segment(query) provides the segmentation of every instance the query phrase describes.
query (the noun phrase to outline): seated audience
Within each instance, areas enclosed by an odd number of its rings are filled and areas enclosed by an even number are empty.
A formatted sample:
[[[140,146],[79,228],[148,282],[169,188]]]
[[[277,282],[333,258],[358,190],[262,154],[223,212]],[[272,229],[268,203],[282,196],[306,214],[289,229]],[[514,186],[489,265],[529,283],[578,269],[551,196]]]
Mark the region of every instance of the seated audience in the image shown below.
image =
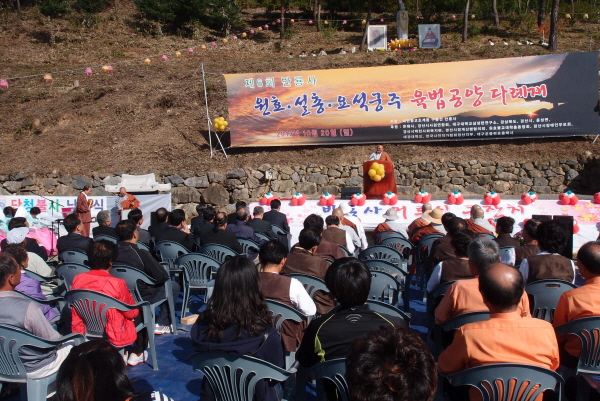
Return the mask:
[[[259,282],[260,288],[265,298],[281,302],[296,309],[303,314],[307,316],[313,316],[316,312],[316,308],[315,304],[301,283],[297,279],[279,275],[287,259],[287,251],[284,245],[274,239],[263,244],[260,249],[259,256],[261,271],[259,274]],[[301,342],[306,325],[306,322],[300,323],[289,320],[282,323],[280,330],[280,334],[282,338],[285,350],[289,352],[295,352]]]
[[[93,237],[101,235],[105,235],[110,236],[116,238],[116,233],[114,227],[110,227],[112,222],[111,217],[111,212],[108,210],[101,210],[96,217],[97,223],[98,221],[98,226],[93,228],[92,231]]]
[[[322,237],[324,226],[324,221],[322,217],[316,214],[311,214],[305,218],[303,225],[305,229],[310,228],[314,229],[321,237],[321,241],[313,255],[332,260],[338,259],[346,256],[339,246],[335,243],[327,240]]]
[[[299,235],[299,243],[292,248],[282,269],[281,274],[300,273],[317,277],[323,280],[329,267],[329,263],[319,256],[314,255],[322,239],[319,232],[313,228],[304,228]],[[317,314],[322,314],[326,313],[334,307],[334,301],[328,292],[317,291],[313,298],[317,308]]]
[[[162,207],[155,211],[155,216],[157,223],[149,226],[148,230],[152,238],[155,238],[156,233],[170,226],[168,220],[169,213],[166,208]]]
[[[465,313],[488,310],[480,291],[479,286],[478,276],[492,264],[500,261],[499,247],[495,241],[491,239],[483,238],[478,237],[472,240],[468,247],[468,255],[471,272],[474,278],[470,279],[465,279],[457,281],[450,286],[440,303],[435,310],[435,323],[440,324],[451,318]],[[530,316],[530,309],[528,296],[524,294],[518,306],[518,311],[523,317]]]
[[[196,207],[197,216],[192,218],[190,223],[192,234],[194,231],[195,227],[199,225],[204,222],[204,212],[208,207],[209,206],[205,203],[199,203]]]
[[[155,243],[162,241],[171,241],[179,244],[189,251],[193,251],[195,247],[194,239],[185,222],[186,218],[185,211],[181,209],[176,209],[169,213],[168,222],[170,226],[155,232],[154,239],[155,237]]]
[[[266,235],[272,239],[277,239],[277,236],[272,229],[272,225],[267,221],[263,219],[265,213],[263,206],[256,206],[253,210],[253,219],[247,221],[247,225],[253,229],[255,233],[261,233]]]
[[[325,223],[327,227],[322,234],[323,239],[336,244],[343,246],[351,252],[354,252],[354,246],[351,240],[350,240],[348,232],[344,230],[339,228],[340,222],[339,218],[334,215],[330,215],[325,218]]]
[[[237,201],[235,205],[235,207],[236,211],[234,213],[230,213],[228,216],[228,220],[227,221],[228,225],[232,225],[236,223],[237,221],[237,211],[243,208],[247,208],[247,203],[244,201]]]
[[[485,214],[482,208],[478,205],[471,206],[470,216],[471,218],[465,220],[469,229],[475,233],[478,234],[484,233],[493,234],[495,228],[485,218]]]
[[[409,238],[415,233],[417,229],[426,226],[430,224],[430,221],[424,217],[425,212],[430,211],[433,209],[432,205],[429,203],[424,203],[421,208],[422,214],[421,216],[414,220],[410,223],[407,229],[407,233]]]
[[[43,294],[40,283],[39,281],[27,275],[28,261],[28,254],[23,245],[21,244],[9,244],[4,250],[5,253],[13,257],[21,269],[21,281],[15,288],[16,291],[23,293],[33,298],[41,300],[47,300],[47,297]],[[48,321],[54,323],[59,319],[59,311],[49,305],[42,305],[41,303],[40,308]]]
[[[379,233],[387,231],[395,231],[403,235],[408,240],[408,236],[406,226],[396,221],[399,219],[396,209],[392,208],[388,208],[382,216],[385,220],[385,221],[377,225],[372,234],[373,240]]]
[[[200,223],[192,224],[192,233],[194,237],[196,244],[200,244],[200,237],[202,233],[206,232],[210,232],[214,227],[214,222],[216,214],[216,210],[212,207],[206,207],[203,211],[203,216],[202,214],[203,219]]]
[[[432,269],[440,262],[446,259],[456,257],[454,248],[451,244],[452,236],[453,235],[461,231],[466,230],[467,225],[464,219],[458,217],[451,213],[445,213],[442,217],[442,224],[446,231],[446,235],[437,239],[432,243],[430,252],[424,263],[426,271],[430,271]]]
[[[130,210],[127,216],[127,219],[131,220],[135,223],[139,236],[138,242],[141,242],[149,246],[152,242],[150,233],[146,230],[141,228],[141,226],[144,222],[143,214],[142,210],[138,208],[135,208]]]
[[[354,247],[354,253],[358,253],[362,246],[362,242],[355,227],[354,228],[351,226],[343,223],[345,220],[348,224],[348,219],[345,219],[343,211],[339,208],[337,208],[332,211],[332,215],[337,217],[340,223],[337,227],[343,230],[348,234],[347,241],[348,243],[352,243]]]
[[[26,217],[28,224],[29,227],[36,227],[41,228],[46,227],[38,217],[41,213],[41,209],[38,207],[32,207],[29,212],[29,215],[27,216]]]
[[[8,224],[8,233],[6,233],[6,238],[0,242],[0,248],[3,249],[7,245],[9,240],[11,236],[11,231],[17,228],[27,228],[26,237],[29,233],[28,224],[26,218],[20,217],[13,217]],[[34,238],[27,237],[20,241],[25,241],[25,246],[27,251],[37,254],[41,258],[45,261],[48,260],[48,254],[47,249]]]
[[[73,250],[85,253],[94,241],[93,239],[83,236],[82,234],[84,226],[80,219],[74,214],[70,214],[63,219],[63,224],[68,234],[58,238],[56,246],[59,254],[64,251],[69,250]]]
[[[174,401],[158,391],[152,391],[141,393],[136,392],[127,375],[127,370],[121,354],[105,340],[95,339],[74,347],[61,365],[56,378],[56,393],[51,401],[135,401]]]
[[[88,252],[89,264],[91,271],[76,275],[72,284],[72,290],[82,289],[99,292],[132,306],[135,302],[124,280],[112,276],[109,272],[112,267],[118,252],[117,245],[107,240],[101,240],[91,244]],[[148,344],[148,336],[146,327],[136,334],[136,327],[142,320],[140,311],[136,309],[124,312],[113,309],[107,311],[107,323],[105,330],[107,340],[116,347],[123,348],[133,343],[133,350],[129,355],[127,361],[129,365],[134,366],[147,360],[148,355],[146,351]],[[72,332],[86,334],[85,324],[77,312],[73,307],[72,312]]]
[[[452,344],[439,356],[438,365],[439,371],[444,374],[452,374],[476,366],[498,363],[517,363],[534,365],[555,371],[559,365],[559,354],[557,341],[552,325],[544,320],[522,316],[518,309],[524,294],[524,280],[517,270],[507,265],[496,263],[481,272],[478,281],[485,304],[489,307],[490,315],[489,320],[467,324],[457,329]],[[481,394],[476,388],[470,388],[470,400],[481,399]]]
[[[468,248],[470,243],[474,236],[472,232],[464,230],[454,234],[451,241],[451,245],[454,249],[455,257],[449,258],[442,261],[437,264],[434,269],[427,284],[427,291],[431,292],[439,285],[451,281],[473,278],[473,275],[469,265],[468,254]]]
[[[500,247],[513,247],[515,248],[520,247],[520,242],[518,238],[513,238],[511,234],[512,234],[515,221],[514,219],[510,217],[505,216],[499,218],[496,223],[496,233],[498,234],[495,240]]]
[[[135,223],[131,220],[122,220],[117,224],[116,229],[119,241],[118,248],[118,255],[114,261],[114,265],[122,265],[132,267],[141,271],[153,279],[161,283],[170,280],[170,276],[163,266],[160,265],[149,251],[138,248],[137,244],[139,240],[139,232]],[[138,280],[137,288],[142,299],[151,303],[157,302],[166,297],[165,284],[149,285]],[[156,317],[156,325],[154,329],[155,334],[171,333],[171,325],[176,323],[170,320],[168,302],[163,302],[159,307],[159,313]],[[180,287],[177,281],[171,281],[174,302],[178,298]]]
[[[537,237],[537,228],[541,222],[534,219],[530,219],[525,222],[522,232],[523,239],[526,244],[522,245],[514,250],[515,258],[514,265],[519,266],[523,260],[536,255],[539,251],[539,247]]]
[[[415,333],[404,327],[395,327],[383,326],[378,329],[365,334],[352,343],[346,359],[346,378],[351,401],[432,401],[437,387],[437,369],[433,356],[421,338]]]
[[[335,261],[328,270],[325,280],[328,288],[340,305],[327,314],[316,318],[311,321],[306,331],[300,347],[296,354],[296,358],[302,366],[308,367],[327,360],[338,358],[345,358],[352,342],[365,333],[383,326],[393,327],[399,325],[405,325],[404,320],[396,317],[372,311],[366,303],[371,285],[371,273],[368,267],[361,261],[355,258],[347,257]]]
[[[283,229],[286,233],[290,233],[290,228],[288,224],[286,215],[280,212],[281,205],[281,201],[278,199],[273,199],[270,203],[271,210],[263,214],[263,219],[273,225],[276,225]],[[281,234],[277,234],[277,239],[289,249],[290,244],[287,235]]]
[[[11,206],[5,206],[3,210],[3,217],[0,221],[0,230],[4,232],[9,231],[8,225],[14,216],[15,212],[15,208],[14,210]]]
[[[223,212],[218,212],[214,219],[213,229],[210,231],[205,231],[200,234],[200,245],[215,244],[226,246],[230,248],[238,254],[243,254],[243,249],[237,239],[236,235],[232,232],[226,231],[227,225],[227,215]]]
[[[18,227],[11,230],[6,237],[6,242],[4,248],[11,244],[20,244],[24,246],[29,257],[28,270],[33,271],[33,272],[45,277],[49,277],[54,275],[54,268],[48,265],[37,253],[27,250],[27,246],[29,243],[30,238],[26,238],[30,230],[26,227]],[[35,240],[32,241],[36,244]],[[35,248],[38,245],[34,245]]]
[[[225,262],[218,270],[215,279],[214,291],[208,302],[206,309],[198,318],[191,331],[191,336],[194,348],[197,352],[216,351],[228,352],[237,355],[250,355],[281,367],[285,365],[281,338],[274,326],[264,297],[259,287],[259,276],[254,262],[244,256],[237,256]],[[278,401],[277,391],[278,383],[264,379],[256,384],[255,400]],[[213,401],[215,397],[207,379],[203,379],[200,393],[202,401]]]
[[[544,279],[555,279],[562,280],[574,283],[575,277],[575,267],[573,261],[559,254],[566,247],[568,233],[567,229],[558,222],[554,220],[539,224],[536,233],[540,250],[537,255],[526,258],[521,263],[519,268],[527,284],[536,281]]]
[[[440,234],[444,235],[446,232],[441,222],[441,219],[444,213],[441,209],[435,207],[435,209],[426,211],[423,215],[425,219],[429,220],[430,224],[419,228],[415,229],[414,234],[410,237],[410,241],[413,245],[417,245],[421,238],[426,235],[433,234]]]
[[[60,339],[60,334],[53,329],[36,302],[27,298],[15,290],[21,279],[21,269],[13,258],[5,253],[0,253],[0,324],[12,325],[25,330],[40,338],[54,341]],[[21,353],[28,378],[33,379],[38,379],[49,376],[58,371],[61,364],[68,355],[72,345],[71,341],[52,349],[35,349],[28,347],[21,349]],[[52,386],[48,390],[53,391]]]
[[[554,314],[553,325],[556,327],[573,320],[591,316],[600,316],[600,242],[593,241],[585,244],[580,248],[577,254],[577,263],[580,275],[586,280],[584,286],[564,292],[560,298]],[[572,368],[576,367],[581,350],[581,343],[578,337],[572,336],[568,336],[565,338],[559,338],[559,343],[561,346],[561,364]]]
[[[233,224],[228,224],[225,230],[234,233],[237,238],[244,238],[252,240],[260,246],[266,241],[261,239],[256,236],[254,231],[251,227],[247,225],[249,218],[249,210],[246,206],[241,208],[236,211],[237,221]],[[258,255],[258,249],[254,250],[251,246],[247,251],[247,255],[250,259],[255,260]]]
[[[342,202],[339,207],[343,214],[343,218],[340,219],[341,224],[344,226],[348,226],[354,229],[360,239],[361,243],[359,249],[363,250],[369,247],[364,228],[360,220],[356,217],[351,214],[353,208],[346,202]]]

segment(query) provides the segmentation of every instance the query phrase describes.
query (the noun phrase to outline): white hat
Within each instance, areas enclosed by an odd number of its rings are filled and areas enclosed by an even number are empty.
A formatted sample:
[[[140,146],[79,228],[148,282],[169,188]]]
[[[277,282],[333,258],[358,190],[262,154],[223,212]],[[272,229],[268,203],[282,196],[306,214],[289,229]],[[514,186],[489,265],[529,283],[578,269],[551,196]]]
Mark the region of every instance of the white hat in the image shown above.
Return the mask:
[[[383,214],[382,218],[383,217],[387,220],[395,220],[399,219],[399,215],[398,217],[397,212],[394,208],[390,208]]]
[[[342,211],[345,215],[346,214],[350,213],[352,209],[350,205],[346,202],[342,202],[339,207]]]
[[[30,230],[26,227],[20,227],[18,228],[14,228],[8,232],[8,233],[6,237],[8,244],[19,244],[23,242]]]
[[[444,213],[441,209],[437,208],[435,208],[435,209],[424,212],[423,215],[425,218],[435,224],[441,224],[441,217],[442,217]]]

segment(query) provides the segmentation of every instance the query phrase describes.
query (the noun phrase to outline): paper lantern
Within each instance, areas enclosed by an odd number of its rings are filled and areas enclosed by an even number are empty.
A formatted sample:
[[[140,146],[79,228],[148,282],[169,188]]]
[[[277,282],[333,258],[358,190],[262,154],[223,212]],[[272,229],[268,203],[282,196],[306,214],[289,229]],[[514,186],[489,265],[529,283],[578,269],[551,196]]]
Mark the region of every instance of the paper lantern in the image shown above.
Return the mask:
[[[536,200],[538,199],[538,195],[533,191],[528,192],[523,194],[522,193],[521,200],[524,205],[528,205],[532,203]]]
[[[594,201],[595,203],[600,204],[600,192],[594,194]],[[0,80],[0,87],[2,83]]]
[[[93,75],[93,72],[91,68],[86,68],[84,72],[86,76],[90,76]]]
[[[303,206],[306,200],[306,195],[305,195],[298,192],[292,196],[291,202],[290,202],[292,206]]]
[[[46,74],[43,76],[43,80],[47,83],[51,83],[53,79],[51,75],[52,74]]]
[[[531,9],[530,10],[530,14],[535,14],[535,10]]]
[[[566,14],[565,17],[567,19],[571,19],[571,15],[570,14]]]
[[[180,51],[176,51],[175,53],[176,57],[179,57],[177,58],[181,57],[181,52]]]
[[[364,205],[366,201],[366,195],[359,193],[355,193],[357,194],[353,194],[349,202],[351,206],[364,206]]]
[[[195,54],[194,53],[194,49],[193,48],[189,48],[188,50],[188,54],[191,55]]]
[[[500,203],[501,199],[500,195],[499,194],[494,192],[495,191],[487,192],[484,196],[484,203],[488,205],[492,205],[496,206]]]
[[[345,25],[347,24],[347,21],[345,20],[343,20],[342,24]]]
[[[9,87],[8,81],[6,80],[0,80],[0,88],[3,89],[8,89]]]
[[[458,191],[455,191],[447,195],[447,200],[449,204],[453,204],[460,205],[464,202],[464,198],[462,194]]]
[[[244,34],[243,32],[241,36],[244,38],[248,37],[247,36],[247,33],[244,32]]]
[[[277,23],[281,23],[281,19],[277,19],[276,23],[277,21]]]
[[[385,205],[394,205],[397,203],[398,199],[398,195],[389,191],[387,193],[383,195],[382,202]]]
[[[271,192],[267,192],[260,201],[261,204],[264,205],[270,205],[271,201],[277,199],[277,196],[271,193]]]
[[[217,43],[215,42],[211,42],[211,45],[213,48],[217,46]]]
[[[333,206],[335,203],[335,197],[333,194],[325,193],[323,194],[322,194],[320,198],[319,203],[322,206]]]
[[[271,25],[274,26],[276,25],[276,22],[272,22]],[[268,29],[268,28],[267,27],[267,29]]]
[[[101,66],[103,67],[101,68],[103,72],[108,73],[112,72],[114,71],[114,67],[110,65],[103,65],[105,66]]]
[[[238,38],[238,37],[234,35],[232,38],[234,39],[232,40],[237,40]]]
[[[564,205],[575,205],[579,202],[577,197],[572,191],[568,190],[568,191],[559,195],[559,201]]]
[[[322,23],[324,23],[324,25],[328,25],[328,21],[326,20]]]
[[[382,18],[381,17],[380,22],[384,22],[384,19]]]
[[[587,13],[583,15],[583,19],[587,20],[589,17]]]
[[[366,24],[366,20],[362,20],[361,24],[362,23],[364,26]]]
[[[206,50],[207,49],[206,45],[203,44],[201,47],[202,50]]]
[[[455,14],[452,14],[451,17],[451,19],[456,20],[456,18],[457,18]]]
[[[475,19],[476,17],[475,13],[474,15],[473,13],[471,16],[471,19]]]
[[[225,44],[229,43],[228,42],[228,39],[224,38],[226,39],[222,39],[222,43]]]
[[[168,59],[168,57],[167,56],[163,54],[161,57],[162,61],[167,61]]]
[[[431,194],[425,191],[421,191],[414,197],[413,201],[416,203],[428,203],[431,199]]]
[[[295,21],[296,20],[292,19],[291,18],[290,23],[294,23]]]
[[[257,30],[258,31],[262,31],[262,27],[258,27]]]
[[[267,24],[265,24],[264,27],[265,30],[268,30],[269,29],[269,25]]]
[[[256,32],[254,30],[250,30],[250,34],[254,34]]]
[[[310,19],[308,22],[309,25],[312,25],[313,23],[312,19],[311,21]]]

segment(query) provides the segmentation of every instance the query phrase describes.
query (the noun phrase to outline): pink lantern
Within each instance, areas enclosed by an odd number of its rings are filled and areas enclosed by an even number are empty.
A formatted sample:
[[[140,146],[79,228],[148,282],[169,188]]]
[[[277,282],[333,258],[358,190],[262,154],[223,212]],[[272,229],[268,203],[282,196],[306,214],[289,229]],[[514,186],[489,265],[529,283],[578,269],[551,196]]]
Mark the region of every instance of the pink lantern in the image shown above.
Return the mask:
[[[381,17],[380,22],[384,22],[384,19],[382,18]]]
[[[281,19],[277,19],[276,23],[277,21],[277,23],[281,23]]]
[[[85,74],[86,76],[90,76],[93,75],[93,72],[91,68],[86,68],[85,70]]]
[[[342,24],[345,25],[347,24],[347,21],[345,20],[343,20]]]
[[[195,54],[194,53],[194,49],[193,48],[189,48],[188,50],[188,54],[191,55]]]
[[[167,61],[168,59],[169,58],[165,55],[162,55],[161,59],[163,60],[161,61]]]
[[[233,40],[237,40],[239,38],[237,36],[233,36]]]
[[[267,24],[265,24],[264,27],[264,29],[268,30],[269,29],[269,25]]]
[[[457,18],[455,14],[452,14],[451,18],[454,20],[456,20],[456,18]]]
[[[217,46],[217,43],[215,42],[211,42],[211,45],[213,48]]]
[[[3,89],[7,89],[9,88],[9,84],[8,84],[7,80],[0,80],[0,88]]]
[[[254,30],[250,30],[250,34],[254,34],[256,32]]]
[[[312,25],[314,23],[312,22],[314,21],[310,20],[308,21],[309,25]]]

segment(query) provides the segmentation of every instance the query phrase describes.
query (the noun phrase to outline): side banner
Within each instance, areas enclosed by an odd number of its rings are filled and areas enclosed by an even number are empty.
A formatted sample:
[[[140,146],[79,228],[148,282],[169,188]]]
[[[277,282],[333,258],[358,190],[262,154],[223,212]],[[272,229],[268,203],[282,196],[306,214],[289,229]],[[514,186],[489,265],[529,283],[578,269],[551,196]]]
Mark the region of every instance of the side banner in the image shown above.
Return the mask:
[[[324,70],[234,74],[226,74],[232,147],[343,144],[406,142],[564,136],[595,134],[599,129],[598,100],[598,52],[576,53],[444,63]]]

